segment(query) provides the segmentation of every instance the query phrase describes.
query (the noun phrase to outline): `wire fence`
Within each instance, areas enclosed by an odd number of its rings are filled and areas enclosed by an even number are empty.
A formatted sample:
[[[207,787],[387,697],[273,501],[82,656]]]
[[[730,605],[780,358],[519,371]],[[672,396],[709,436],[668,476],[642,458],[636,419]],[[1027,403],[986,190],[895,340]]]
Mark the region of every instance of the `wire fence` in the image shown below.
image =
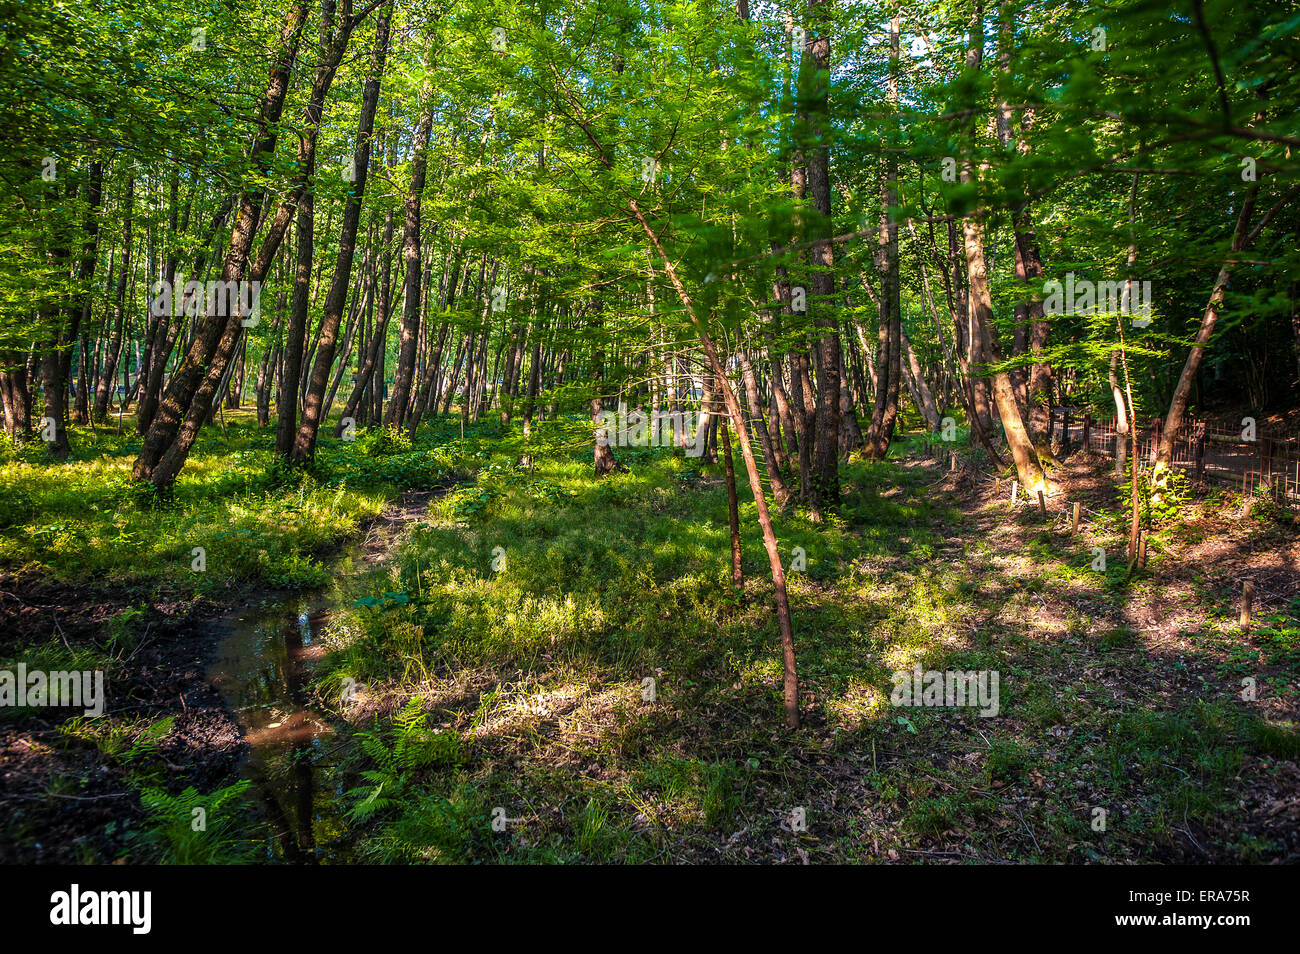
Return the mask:
[[[1258,432],[1253,424],[1241,426],[1201,419],[1188,419],[1173,436],[1172,465],[1188,472],[1199,482],[1232,486],[1251,496],[1265,496],[1282,506],[1300,507],[1300,438]],[[1060,441],[1062,453],[1081,447],[1099,455],[1117,458],[1120,439],[1124,441],[1126,453],[1131,454],[1132,433],[1121,435],[1114,418],[1096,418],[1078,409],[1062,407],[1051,409],[1049,416],[1052,439]],[[1157,418],[1138,426],[1136,436],[1139,461],[1153,462],[1164,431],[1163,419]]]
[[[961,472],[979,484],[992,485],[995,494],[1007,493],[1006,502],[1012,508],[1039,512],[1052,528],[1075,535],[1096,529],[1087,518],[1099,523],[1113,520],[1115,515],[1096,511],[1062,493],[1029,494],[1014,480],[983,470],[990,460],[980,448],[964,448],[960,454],[949,442],[925,440],[923,444],[925,454],[946,465],[944,477]],[[1256,571],[1210,575],[1183,565],[1181,571],[1208,590],[1216,589],[1233,593],[1231,613],[1240,613],[1239,621],[1242,628],[1249,628],[1254,614],[1264,613],[1281,616],[1293,622],[1300,622],[1300,587],[1288,592],[1279,592],[1260,585],[1260,574]],[[1094,452],[1106,453],[1106,447],[1095,442],[1105,439],[1105,422],[1099,427],[1097,421],[1081,416],[1079,425],[1069,424],[1082,442],[1085,431]],[[1139,554],[1136,560],[1139,570],[1146,567],[1148,530],[1142,529],[1139,536]],[[1053,434],[1062,437],[1066,418],[1056,409]],[[1149,434],[1146,445],[1139,441],[1139,451],[1148,461],[1155,450]],[[1230,444],[1231,435],[1221,429],[1217,432]],[[1290,485],[1291,503],[1295,503],[1295,484]],[[1114,426],[1110,421],[1112,454]],[[1274,462],[1281,462],[1281,454],[1274,454]],[[1258,474],[1257,468],[1242,472]],[[1229,473],[1228,482],[1236,479]]]

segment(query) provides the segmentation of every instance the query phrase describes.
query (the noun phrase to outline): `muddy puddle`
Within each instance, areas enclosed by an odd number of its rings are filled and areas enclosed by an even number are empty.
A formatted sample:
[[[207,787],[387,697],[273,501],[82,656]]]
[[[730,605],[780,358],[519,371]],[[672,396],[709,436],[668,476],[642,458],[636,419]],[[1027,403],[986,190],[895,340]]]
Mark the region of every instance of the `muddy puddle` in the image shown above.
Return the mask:
[[[238,718],[252,751],[243,765],[243,775],[252,782],[251,794],[264,824],[259,827],[266,861],[295,863],[348,862],[340,792],[326,783],[338,744],[327,719],[312,711],[306,690],[312,666],[324,655],[320,640],[328,621],[328,602],[321,594],[295,594],[226,619],[225,632],[207,676]]]

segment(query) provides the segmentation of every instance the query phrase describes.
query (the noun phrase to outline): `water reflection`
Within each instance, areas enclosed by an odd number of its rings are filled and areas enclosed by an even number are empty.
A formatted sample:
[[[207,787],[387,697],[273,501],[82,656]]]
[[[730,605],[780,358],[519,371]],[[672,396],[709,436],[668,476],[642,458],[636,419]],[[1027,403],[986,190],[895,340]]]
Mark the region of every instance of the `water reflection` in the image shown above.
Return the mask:
[[[340,842],[343,832],[336,794],[320,785],[328,754],[329,725],[308,707],[305,687],[310,667],[321,654],[318,637],[328,617],[313,597],[296,596],[235,619],[209,675],[239,719],[251,748],[245,774],[254,784],[269,831],[266,840],[267,859],[298,863],[344,860]]]

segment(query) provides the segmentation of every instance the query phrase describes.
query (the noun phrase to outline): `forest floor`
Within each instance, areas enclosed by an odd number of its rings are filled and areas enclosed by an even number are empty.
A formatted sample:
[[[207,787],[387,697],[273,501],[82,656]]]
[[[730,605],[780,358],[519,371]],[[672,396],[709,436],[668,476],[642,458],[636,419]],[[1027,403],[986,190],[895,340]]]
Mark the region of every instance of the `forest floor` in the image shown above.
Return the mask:
[[[1079,456],[1069,459],[1048,517],[993,497],[992,480],[949,475],[921,456],[845,467],[841,515],[820,529],[793,512],[777,520],[783,554],[804,547],[808,571],[790,574],[805,724],[794,736],[780,728],[778,643],[759,541],[746,533],[744,593],[733,593],[727,573],[725,493],[716,474],[650,455],[601,485],[586,477],[585,464],[558,465],[452,494],[406,541],[379,581],[349,589],[370,599],[333,620],[320,697],[331,698],[343,676],[365,681],[366,698],[338,713],[366,737],[343,774],[369,773],[352,794],[359,855],[367,860],[627,861],[1273,861],[1300,858],[1296,717],[1300,688],[1300,538],[1290,515],[1241,507],[1231,495],[1184,503],[1152,536],[1147,567],[1128,582],[1122,552],[1126,523],[1105,462]],[[893,708],[890,673],[918,664],[926,670],[999,671],[1002,703],[995,719],[955,708]],[[1246,576],[1267,596],[1248,635],[1236,627],[1236,585]],[[1069,533],[1064,500],[1087,508],[1079,538]],[[1091,570],[1094,545],[1111,554],[1105,573]],[[1242,699],[1243,678],[1255,679],[1257,700]],[[410,599],[379,598],[401,588]]]
[[[102,669],[111,674],[112,697],[107,716],[90,721],[63,709],[30,710],[0,724],[0,804],[13,803],[0,848],[0,862],[87,863],[150,853],[152,821],[139,798],[142,789],[191,787],[201,792],[214,792],[237,781],[247,748],[238,719],[206,675],[218,643],[238,611],[283,598],[294,590],[256,582],[232,585],[217,592],[182,592],[171,586],[52,581],[30,573],[0,575],[0,658],[8,670],[20,659],[31,669]],[[440,490],[406,490],[377,515],[360,518],[358,552],[363,568],[376,564]]]
[[[131,490],[128,477],[138,444],[130,417],[119,428],[78,429],[75,455],[65,463],[49,466],[39,445],[22,449],[0,463],[0,670],[98,670],[107,673],[107,714],[89,719],[75,708],[0,708],[0,862],[87,863],[166,856],[168,847],[159,844],[160,819],[143,804],[141,794],[155,790],[217,792],[238,781],[247,750],[238,720],[205,676],[228,619],[237,611],[329,582],[332,562],[345,544],[356,539],[363,564],[375,563],[442,485],[443,473],[426,451],[384,441],[334,447],[311,474],[289,477],[276,466],[273,452],[247,413],[236,413],[229,428],[206,430],[169,501],[152,501]],[[205,567],[195,570],[194,545],[203,546]]]
[[[1076,453],[1057,474],[1048,517],[993,490],[992,475],[951,474],[904,441],[888,462],[846,464],[840,512],[820,527],[796,509],[776,519],[787,566],[802,546],[807,570],[789,575],[805,726],[793,735],[781,727],[779,647],[764,556],[742,482],[745,588],[730,585],[725,489],[717,469],[655,450],[619,451],[629,471],[598,482],[579,451],[520,469],[484,435],[455,441],[449,428],[415,448],[374,445],[329,452],[318,474],[290,486],[274,473],[258,436],[237,430],[204,447],[172,506],[158,508],[120,497],[112,476],[130,463],[130,442],[103,449],[37,485],[21,460],[0,468],[0,483],[26,494],[4,514],[0,667],[107,668],[115,691],[106,717],[27,710],[0,722],[0,860],[146,861],[176,851],[146,790],[222,792],[239,779],[240,728],[203,675],[214,646],[207,620],[291,586],[327,588],[326,657],[312,670],[315,710],[333,718],[342,751],[327,787],[348,856],[367,861],[1044,862],[1291,862],[1300,857],[1300,534],[1292,517],[1223,493],[1157,514],[1146,567],[1126,581],[1124,513],[1107,462]],[[892,672],[922,669],[998,672],[999,714],[985,718],[972,708],[891,706]],[[208,857],[237,856],[257,814],[235,804]],[[362,560],[347,576],[330,572],[327,555],[367,520]],[[1254,625],[1241,633],[1234,600],[1245,577],[1258,588]],[[209,573],[198,585],[188,567],[192,542],[207,541]],[[101,475],[79,498],[68,486],[89,466]],[[137,572],[105,581],[102,566],[123,567],[130,552]],[[1079,535],[1070,533],[1068,511],[1075,500],[1086,508]],[[1106,571],[1093,571],[1094,546],[1108,553]],[[351,678],[365,690],[349,699],[338,691]],[[81,577],[75,555],[98,546]],[[1241,698],[1248,677],[1258,698]]]

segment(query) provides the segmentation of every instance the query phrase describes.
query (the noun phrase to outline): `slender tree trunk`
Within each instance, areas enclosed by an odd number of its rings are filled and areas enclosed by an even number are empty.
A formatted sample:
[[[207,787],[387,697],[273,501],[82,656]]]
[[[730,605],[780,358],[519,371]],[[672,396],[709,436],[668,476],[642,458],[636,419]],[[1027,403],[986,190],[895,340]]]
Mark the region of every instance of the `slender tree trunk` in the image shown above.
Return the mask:
[[[353,183],[345,204],[334,271],[324,305],[316,352],[306,393],[302,418],[290,450],[290,458],[296,463],[305,462],[314,456],[319,427],[325,412],[325,394],[335,356],[337,337],[351,283],[357,233],[368,175],[374,120],[388,48],[392,6],[391,0],[380,11],[369,75],[366,81],[351,169]]]
[[[606,398],[602,392],[603,388],[605,354],[603,344],[598,340],[602,333],[600,319],[591,319],[588,323],[597,341],[593,348],[592,357],[592,373],[594,381],[594,391],[589,404],[590,415],[594,426],[593,459],[595,476],[599,478],[606,476],[616,470],[618,465],[612,450],[613,435],[609,433],[608,427],[602,427],[602,419],[605,408]]]
[[[118,362],[120,358],[124,339],[126,316],[126,297],[130,285],[133,247],[132,232],[132,217],[134,198],[134,176],[128,176],[126,187],[124,220],[123,225],[123,251],[113,309],[112,338],[107,350],[101,375],[96,391],[93,412],[93,419],[102,423],[107,417]]]
[[[766,467],[768,482],[778,508],[785,508],[790,497],[790,492],[781,475],[773,440],[763,416],[756,374],[749,353],[742,350],[740,354],[740,362],[747,406],[754,423],[754,429],[758,436],[761,450]]]
[[[0,370],[0,394],[3,398],[6,427],[14,444],[24,443],[31,435],[30,399],[26,355],[20,351],[13,350],[0,354],[0,365],[7,365],[10,370]]]
[[[72,417],[72,422],[81,425],[89,423],[90,419],[89,396],[89,380],[90,350],[89,335],[85,330],[86,319],[90,316],[90,304],[88,300],[83,316],[79,359],[78,364],[77,388]]]
[[[1014,460],[1021,485],[1031,494],[1047,489],[1045,476],[1035,450],[1023,425],[1010,377],[1006,370],[993,373],[993,394],[1010,451]],[[983,243],[983,224],[975,218],[967,218],[964,223],[973,331],[982,351],[992,363],[1001,361],[992,332],[992,302],[987,280]]]
[[[930,432],[934,433],[940,430],[940,416],[930,388],[925,380],[920,362],[907,336],[904,332],[900,337],[905,351],[916,404],[924,419]]]
[[[283,354],[284,372],[281,384],[281,400],[277,407],[277,453],[298,464],[307,458],[306,438],[298,439],[299,393],[303,386],[304,355],[307,350],[306,338],[310,330],[309,310],[312,297],[312,276],[315,246],[315,154],[327,96],[352,32],[351,4],[345,1],[343,22],[336,25],[334,18],[334,0],[324,0],[318,49],[319,59],[303,120],[307,132],[300,135],[297,156],[299,182],[294,289]],[[342,310],[350,278],[351,260],[356,228],[354,220],[348,240],[348,272],[342,276],[342,289],[333,303],[334,312],[325,316],[334,320],[334,335],[337,331],[337,319]],[[313,437],[318,422],[316,418],[309,427]],[[327,220],[326,235],[331,231]]]
[[[133,470],[133,478],[138,481],[149,481],[158,487],[170,485],[182,465],[197,431],[197,423],[192,425],[190,435],[182,442],[180,432],[181,424],[205,379],[209,364],[226,330],[226,323],[209,314],[170,381],[144,440]],[[264,183],[278,136],[280,116],[288,89],[290,74],[308,7],[305,0],[293,0],[280,33],[278,49],[261,103],[257,133],[252,151],[256,185],[244,192],[222,272],[222,282],[239,282],[244,275],[264,196]],[[169,453],[172,457],[166,466],[160,466]],[[233,318],[236,328],[240,319],[237,313]],[[204,416],[207,409],[205,405],[198,409]]]
[[[1112,349],[1109,368],[1109,382],[1116,411],[1116,474],[1121,476],[1124,472],[1130,416],[1125,397],[1117,376],[1118,349]]]
[[[346,420],[356,420],[364,414],[368,420],[372,420],[371,409],[373,401],[367,401],[373,389],[382,388],[383,380],[382,362],[387,340],[387,327],[391,311],[391,257],[394,220],[391,211],[386,213],[383,239],[381,244],[380,289],[377,299],[377,311],[373,325],[373,331],[363,362],[358,371],[355,384],[334,431],[336,439],[342,434]],[[377,373],[379,381],[374,381]]]
[[[1199,326],[1197,334],[1176,384],[1164,422],[1152,474],[1154,493],[1158,495],[1165,485],[1172,462],[1174,442],[1183,425],[1190,393],[1205,350],[1215,327],[1228,282],[1233,272],[1235,254],[1250,246],[1267,225],[1283,207],[1300,193],[1300,186],[1290,189],[1261,219],[1254,228],[1249,228],[1259,189],[1258,181],[1250,189],[1242,205],[1234,231],[1228,258],[1221,267]]]
[[[432,97],[426,93],[426,101],[417,125],[413,147],[412,178],[405,204],[404,254],[406,267],[405,297],[393,391],[385,424],[400,428],[406,415],[412,380],[421,319],[420,285],[421,271],[421,198],[426,176],[427,150],[432,124]]]
[[[967,282],[972,355],[980,355],[991,364],[997,364],[1001,359],[992,323],[993,309],[987,275],[982,210],[977,211],[963,219],[964,248],[967,267]],[[1047,490],[1046,479],[1036,452],[1025,429],[1009,374],[1004,370],[992,374],[993,396],[1021,484],[1029,494]],[[984,40],[983,0],[977,0],[971,22],[967,61],[967,68],[979,70]],[[978,176],[974,163],[968,159],[962,165],[962,183],[974,183]],[[970,125],[973,145],[975,129]]]
[[[1011,220],[1014,245],[1016,281],[1025,288],[1026,298],[1015,305],[1016,326],[1018,339],[1017,353],[1022,353],[1024,344],[1035,357],[1025,382],[1024,370],[1017,372],[1015,383],[1019,405],[1027,411],[1029,435],[1036,447],[1045,448],[1050,444],[1048,420],[1052,386],[1050,365],[1039,358],[1048,344],[1049,327],[1041,300],[1034,293],[1042,278],[1043,270],[1039,248],[1035,235],[1030,207],[1026,203],[1012,210]],[[1000,5],[999,66],[1002,72],[1011,73],[1011,59],[1015,44],[1016,3],[1003,0]],[[1004,149],[1012,148],[1013,108],[1004,101],[999,104],[996,127],[999,140]],[[1021,157],[1028,156],[1031,149],[1028,136],[1034,121],[1033,107],[1024,110],[1020,124],[1021,134],[1013,146]]]
[[[52,348],[45,354],[42,369],[45,415],[54,421],[54,440],[48,444],[50,453],[57,459],[65,459],[71,450],[67,429],[67,386],[71,363],[72,352],[78,345],[83,317],[89,313],[93,299],[92,284],[97,257],[99,224],[98,211],[102,202],[103,188],[102,163],[96,159],[89,162],[82,252],[77,271],[78,293],[72,297],[61,329]]]
[[[817,240],[810,250],[811,278],[814,325],[819,334],[814,350],[817,378],[810,502],[813,520],[820,519],[823,508],[838,506],[840,497],[839,464],[841,413],[841,352],[836,304],[832,234],[829,150],[830,123],[829,106],[830,48],[829,0],[807,0],[811,26],[801,84],[806,95],[800,98],[811,105],[807,119],[812,147],[807,151],[809,196],[816,215]]]
[[[262,359],[259,364],[257,383],[257,400],[256,421],[259,428],[266,426],[269,422],[272,386],[278,374],[280,345],[281,322],[281,310],[277,308]]]
[[[743,589],[743,578],[742,555],[739,524],[738,500],[728,421],[724,420],[721,426],[728,497],[728,505],[731,551],[732,584],[738,590]]]
[[[796,730],[800,724],[798,683],[792,623],[785,578],[778,545],[757,466],[738,401],[728,382],[714,343],[704,324],[696,313],[694,303],[679,279],[674,265],[634,199],[628,205],[662,261],[665,270],[697,332],[709,365],[721,384],[726,405],[740,445],[769,563],[775,594],[778,622],[782,642],[784,707],[787,727]]]

